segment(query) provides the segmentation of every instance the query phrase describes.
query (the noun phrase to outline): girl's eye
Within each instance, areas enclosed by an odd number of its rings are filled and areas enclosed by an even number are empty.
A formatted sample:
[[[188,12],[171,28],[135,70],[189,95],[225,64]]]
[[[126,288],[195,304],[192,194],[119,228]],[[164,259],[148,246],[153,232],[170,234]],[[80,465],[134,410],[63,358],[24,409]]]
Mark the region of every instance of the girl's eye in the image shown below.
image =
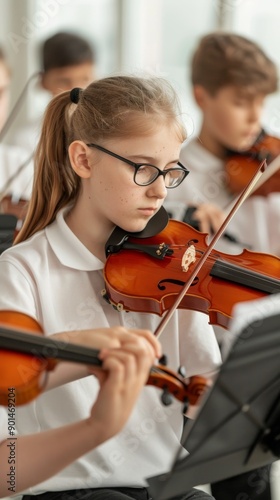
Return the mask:
[[[147,172],[148,170],[149,172],[150,166],[146,165],[141,165],[138,170],[138,172],[143,173]]]

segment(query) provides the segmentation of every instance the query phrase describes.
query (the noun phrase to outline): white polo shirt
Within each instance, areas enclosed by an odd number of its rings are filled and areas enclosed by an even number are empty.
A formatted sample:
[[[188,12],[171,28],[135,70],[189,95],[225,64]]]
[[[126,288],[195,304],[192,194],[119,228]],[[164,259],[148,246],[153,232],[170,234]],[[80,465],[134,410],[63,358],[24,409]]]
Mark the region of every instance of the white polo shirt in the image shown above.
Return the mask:
[[[104,300],[100,292],[104,288],[103,263],[87,250],[65,223],[63,215],[65,210],[59,213],[55,222],[28,240],[7,250],[0,256],[0,281],[1,285],[0,308],[21,311],[37,319],[42,325],[46,335],[60,331],[121,325],[155,330],[161,318],[151,314],[118,312]],[[122,432],[66,468],[55,476],[28,491],[37,494],[43,491],[112,486],[124,486],[141,487],[146,485],[145,478],[165,472],[169,469],[178,449],[182,428],[182,405],[175,400],[169,408],[162,405],[159,390],[147,385],[143,390],[135,409]],[[210,372],[220,364],[220,354],[212,328],[208,323],[208,317],[200,312],[176,311],[160,338],[164,352],[168,357],[168,366],[175,371],[181,365],[185,365],[187,376]],[[28,434],[64,425],[87,417],[98,390],[98,383],[92,375],[45,393],[28,405],[17,408],[17,429],[20,434]]]
[[[252,196],[247,199],[235,214],[226,231],[232,234],[240,241],[240,245],[233,243],[221,238],[216,246],[217,249],[229,254],[239,254],[246,248],[259,252],[265,252],[280,256],[280,193],[272,193],[266,197],[260,196]],[[224,162],[208,151],[197,139],[193,138],[184,144],[180,156],[181,161],[190,169],[190,175],[178,188],[168,190],[166,201],[167,211],[169,202],[180,202],[185,205],[198,205],[202,203],[214,203],[228,214],[228,207],[235,197],[225,188],[225,169]]]

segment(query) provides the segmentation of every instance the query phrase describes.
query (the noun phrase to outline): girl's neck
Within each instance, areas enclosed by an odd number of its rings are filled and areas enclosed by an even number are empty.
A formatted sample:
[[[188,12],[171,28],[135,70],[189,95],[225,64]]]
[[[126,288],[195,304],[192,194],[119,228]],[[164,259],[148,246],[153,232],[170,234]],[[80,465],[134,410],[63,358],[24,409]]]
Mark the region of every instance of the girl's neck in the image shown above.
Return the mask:
[[[108,231],[106,231],[103,224],[101,223],[100,218],[95,217],[92,213],[87,213],[87,211],[78,200],[76,205],[70,210],[66,216],[65,220],[70,229],[75,235],[91,253],[101,261],[105,262],[106,258],[105,253],[105,245],[114,227],[108,227]]]

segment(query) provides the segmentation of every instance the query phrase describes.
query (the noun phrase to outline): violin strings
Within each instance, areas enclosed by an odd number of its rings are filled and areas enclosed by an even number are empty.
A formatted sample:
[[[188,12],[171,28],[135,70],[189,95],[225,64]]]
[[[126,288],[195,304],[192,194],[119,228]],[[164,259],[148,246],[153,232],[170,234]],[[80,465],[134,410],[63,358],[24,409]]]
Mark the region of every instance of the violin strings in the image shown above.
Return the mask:
[[[206,262],[214,263],[218,263],[220,268],[224,268],[225,270],[237,272],[239,273],[239,275],[244,277],[244,281],[251,277],[251,278],[267,284],[268,285],[276,285],[276,289],[277,287],[279,292],[280,285],[278,280],[263,273],[258,272],[230,262],[227,262],[220,258],[216,256],[217,257],[209,255]],[[190,246],[187,244],[185,245],[170,245],[170,249],[176,248],[180,249]],[[200,253],[202,258],[204,251],[196,247],[196,253]],[[173,259],[180,260],[180,258],[171,256],[170,258]]]
[[[54,358],[63,359],[76,362],[91,363],[102,365],[102,361],[98,357],[99,351],[91,348],[88,348],[78,344],[73,344],[57,340],[42,336],[42,337],[37,336],[29,332],[22,332],[13,330],[0,325],[0,349],[3,348],[35,355],[35,356],[39,354],[43,357],[48,358]],[[37,352],[32,352],[31,349],[39,351]]]

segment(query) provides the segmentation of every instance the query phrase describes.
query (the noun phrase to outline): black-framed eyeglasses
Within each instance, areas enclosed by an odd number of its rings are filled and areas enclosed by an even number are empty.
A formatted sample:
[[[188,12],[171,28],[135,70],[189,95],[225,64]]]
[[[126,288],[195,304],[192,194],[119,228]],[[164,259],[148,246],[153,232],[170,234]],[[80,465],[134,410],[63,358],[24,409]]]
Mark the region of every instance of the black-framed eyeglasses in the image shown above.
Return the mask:
[[[133,179],[136,184],[140,186],[146,186],[152,184],[161,174],[164,178],[166,188],[171,189],[179,186],[189,173],[189,171],[182,163],[178,162],[176,167],[167,169],[165,170],[161,170],[157,167],[153,165],[142,163],[136,163],[110,151],[103,147],[95,144],[91,143],[86,145],[89,147],[95,148],[130,165],[135,169],[134,175]]]

